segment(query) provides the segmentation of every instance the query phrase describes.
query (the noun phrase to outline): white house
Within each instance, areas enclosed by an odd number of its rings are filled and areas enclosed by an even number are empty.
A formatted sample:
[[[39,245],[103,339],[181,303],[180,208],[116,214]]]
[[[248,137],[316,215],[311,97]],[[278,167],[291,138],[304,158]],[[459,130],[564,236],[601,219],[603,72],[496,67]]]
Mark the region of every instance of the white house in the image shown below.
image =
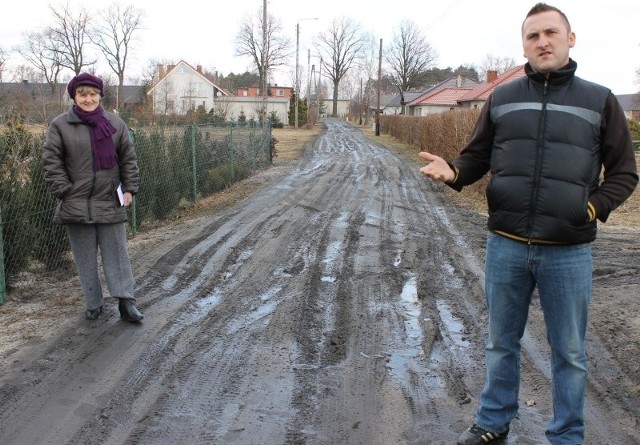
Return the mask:
[[[224,96],[216,98],[213,109],[216,115],[224,117],[226,121],[237,121],[239,117],[243,114],[247,120],[258,120],[261,111],[264,107],[268,118],[274,113],[282,124],[288,125],[289,98],[277,97],[273,97],[269,96],[265,98],[261,97]]]
[[[229,94],[205,77],[200,66],[195,69],[184,61],[180,61],[177,65],[159,66],[157,81],[147,94],[151,97],[153,105],[153,112],[158,115],[173,114],[184,115],[189,111],[193,111],[202,106],[208,111],[214,107],[214,98]]]
[[[184,115],[190,111],[194,111],[201,106],[208,112],[212,110],[219,116],[224,116],[226,120],[236,120],[242,112],[248,120],[257,120],[261,110],[265,107],[267,115],[275,113],[283,124],[288,125],[288,117],[289,99],[285,97],[251,97],[233,96],[229,93],[205,77],[200,66],[195,68],[181,60],[177,65],[159,66],[157,81],[147,94],[152,98],[154,114],[159,115],[175,114]]]

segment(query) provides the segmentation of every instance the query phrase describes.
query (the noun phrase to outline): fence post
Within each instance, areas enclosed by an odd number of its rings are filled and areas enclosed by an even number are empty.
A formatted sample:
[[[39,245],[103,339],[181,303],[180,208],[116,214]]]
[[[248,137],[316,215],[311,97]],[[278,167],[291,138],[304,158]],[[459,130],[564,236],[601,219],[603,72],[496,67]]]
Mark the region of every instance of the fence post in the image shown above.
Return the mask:
[[[2,210],[0,206],[0,304],[3,304],[6,300],[6,285],[4,255],[4,251],[3,232],[4,226],[2,218]]]
[[[231,179],[231,184],[235,183],[235,145],[233,141],[234,139],[234,126],[232,122],[229,125],[230,132],[229,143],[229,159]]]
[[[137,231],[137,222],[136,201],[136,196],[134,196],[131,205],[131,224],[132,236],[136,237]],[[137,151],[135,136],[135,131],[131,128],[129,128],[129,135],[132,142]]]
[[[197,173],[196,169],[197,167],[196,144],[196,135],[197,127],[195,123],[192,124],[191,141],[192,165],[192,170],[193,192],[193,202],[196,203],[197,199]]]
[[[266,134],[263,135],[263,139],[266,145],[266,147],[265,147],[268,160],[269,160],[269,165],[273,165],[273,154],[271,144],[273,126],[271,121],[268,121],[268,124],[265,131]]]

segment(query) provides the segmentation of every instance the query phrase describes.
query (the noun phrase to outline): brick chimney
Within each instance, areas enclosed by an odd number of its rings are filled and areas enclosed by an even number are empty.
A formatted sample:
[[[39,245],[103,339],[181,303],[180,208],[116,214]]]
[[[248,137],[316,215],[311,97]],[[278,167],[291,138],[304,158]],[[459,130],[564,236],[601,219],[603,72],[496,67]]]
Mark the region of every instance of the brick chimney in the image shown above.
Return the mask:
[[[487,73],[486,78],[487,76],[487,84],[496,80],[498,76],[498,72],[495,70],[488,70]]]
[[[202,67],[201,65],[197,65],[196,70],[199,74],[203,74]]]
[[[165,71],[164,65],[160,64],[158,66],[158,81],[162,80],[166,74]]]

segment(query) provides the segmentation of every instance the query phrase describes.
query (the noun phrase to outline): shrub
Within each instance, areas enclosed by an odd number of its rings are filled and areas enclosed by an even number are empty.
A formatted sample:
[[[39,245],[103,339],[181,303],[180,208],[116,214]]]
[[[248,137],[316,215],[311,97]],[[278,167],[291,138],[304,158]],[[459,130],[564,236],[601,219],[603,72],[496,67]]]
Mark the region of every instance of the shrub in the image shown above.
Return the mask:
[[[414,147],[419,151],[428,151],[447,160],[457,157],[460,151],[470,140],[473,129],[480,113],[480,109],[461,109],[423,116],[414,116],[398,115],[380,116],[380,131],[390,135],[403,142]],[[488,175],[466,188],[484,200],[484,192],[488,179]]]
[[[632,140],[635,141],[635,146],[636,150],[640,150],[640,122],[635,120],[629,119],[628,121]]]

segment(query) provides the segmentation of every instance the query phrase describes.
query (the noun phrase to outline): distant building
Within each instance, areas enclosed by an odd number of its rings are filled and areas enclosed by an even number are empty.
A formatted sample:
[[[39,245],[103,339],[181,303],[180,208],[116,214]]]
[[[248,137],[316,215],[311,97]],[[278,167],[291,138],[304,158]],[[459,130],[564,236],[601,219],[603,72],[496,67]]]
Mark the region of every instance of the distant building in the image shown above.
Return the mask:
[[[492,92],[499,86],[519,78],[526,76],[524,68],[525,65],[519,65],[500,74],[493,70],[487,71],[487,78],[485,82],[478,85],[465,94],[458,98],[458,103],[461,107],[472,108],[481,108],[487,100]]]
[[[284,98],[288,99],[292,97],[294,89],[291,87],[281,87],[277,85],[269,86],[269,96],[273,97]],[[261,96],[260,89],[261,88],[254,86],[250,87],[241,87],[237,89],[236,97],[256,97]]]
[[[408,114],[416,116],[424,116],[429,114],[445,112],[459,107],[458,100],[479,84],[475,81],[459,75],[458,76],[450,78],[436,85],[406,104]]]
[[[635,94],[615,95],[624,111],[626,117],[629,119],[640,121],[640,93]]]
[[[284,88],[275,90],[280,96],[272,96],[262,97],[256,87],[238,89],[238,95],[234,96],[205,77],[200,66],[194,67],[181,60],[178,64],[165,67],[161,65],[158,68],[157,80],[147,94],[152,98],[154,115],[167,115],[172,114],[185,115],[196,110],[201,106],[208,112],[212,110],[226,120],[236,120],[242,115],[248,120],[258,120],[261,112],[264,108],[268,116],[274,113],[283,125],[288,125],[288,113],[290,93]]]

